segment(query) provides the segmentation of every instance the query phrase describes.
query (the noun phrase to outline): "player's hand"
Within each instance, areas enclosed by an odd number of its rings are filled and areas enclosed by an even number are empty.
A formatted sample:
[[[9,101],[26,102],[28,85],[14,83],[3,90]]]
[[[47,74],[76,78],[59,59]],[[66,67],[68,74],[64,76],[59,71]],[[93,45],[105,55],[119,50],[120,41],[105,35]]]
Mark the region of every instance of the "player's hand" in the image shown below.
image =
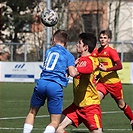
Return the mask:
[[[107,70],[103,63],[100,63],[99,66],[100,70],[105,71]]]
[[[75,67],[79,62],[79,58],[77,58],[75,62]]]
[[[94,75],[94,77],[96,81],[100,78],[100,74],[96,75]]]
[[[69,73],[68,67],[66,70],[66,77],[68,78],[70,74]]]

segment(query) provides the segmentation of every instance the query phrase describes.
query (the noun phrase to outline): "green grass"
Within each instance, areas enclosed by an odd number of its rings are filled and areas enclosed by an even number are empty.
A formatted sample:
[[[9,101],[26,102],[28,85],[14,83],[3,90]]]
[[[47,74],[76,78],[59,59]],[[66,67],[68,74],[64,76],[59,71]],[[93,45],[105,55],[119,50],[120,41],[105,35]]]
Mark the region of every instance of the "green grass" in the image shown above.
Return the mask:
[[[25,118],[29,110],[29,106],[30,100],[33,90],[35,84],[33,83],[0,83],[0,133],[22,133],[22,130]],[[131,123],[129,121],[123,113],[117,106],[116,104],[110,96],[111,95],[107,95],[107,97],[101,102],[101,106],[103,114],[102,117],[103,119],[103,123],[104,133],[131,133],[131,127],[129,123]],[[41,108],[38,114],[38,116],[46,115],[46,117],[37,117],[35,120],[34,128],[32,133],[39,133],[43,132],[43,130],[49,122],[49,117],[47,117],[48,113],[47,111],[46,104],[45,106]],[[133,110],[133,85],[123,85],[124,97],[125,100],[130,106]],[[72,88],[72,84],[69,84],[67,88],[64,89],[64,108],[68,106],[72,101],[73,99]],[[86,127],[82,124],[81,124],[78,129],[72,126],[67,127],[67,132],[70,133],[87,133],[87,131]]]

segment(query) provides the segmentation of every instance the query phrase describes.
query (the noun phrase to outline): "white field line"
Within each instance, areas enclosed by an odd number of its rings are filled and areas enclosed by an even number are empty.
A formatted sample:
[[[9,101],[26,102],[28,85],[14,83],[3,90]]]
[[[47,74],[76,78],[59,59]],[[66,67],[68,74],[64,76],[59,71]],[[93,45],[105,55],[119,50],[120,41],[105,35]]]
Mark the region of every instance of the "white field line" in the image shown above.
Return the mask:
[[[119,113],[123,113],[123,111],[109,111],[107,112],[102,112],[102,114],[112,114]]]
[[[104,129],[104,131],[130,131],[132,129]],[[24,128],[7,128],[9,127],[1,128],[0,126],[0,130],[22,130]],[[67,131],[71,130],[72,131],[88,131],[88,129],[84,128],[80,128],[76,129],[66,129]],[[46,128],[34,128],[34,130],[44,130]]]
[[[4,118],[0,118],[0,120],[6,120],[19,119],[25,119],[27,117],[6,117]],[[45,118],[50,116],[48,115],[43,115],[39,116],[36,116],[36,118],[40,118],[44,117]]]
[[[23,119],[27,117],[3,117],[5,118],[0,118],[0,120],[6,120],[19,119]],[[118,113],[122,113],[122,111],[110,111],[108,112],[102,112],[102,114],[111,114]],[[43,115],[39,116],[37,116],[35,117],[40,118],[44,117],[45,118],[50,116],[48,115]]]
[[[0,126],[0,130],[22,130],[24,128],[7,128],[9,127],[1,128]],[[34,128],[34,130],[43,130],[44,128],[43,129],[39,128]]]
[[[104,132],[104,130],[113,131],[125,131],[129,130],[130,131],[132,129],[103,129]],[[66,129],[66,130],[79,131],[87,131],[89,129],[85,128],[78,128],[76,129]]]
[[[0,120],[5,120],[18,119],[24,119],[27,117],[6,117],[4,118],[0,118]],[[21,130],[24,128],[12,128],[4,127],[0,127],[0,130]],[[104,131],[129,131],[132,129],[104,129]],[[124,113],[121,111],[110,111],[108,112],[102,112],[102,114],[107,114],[120,113]],[[79,131],[87,131],[87,129],[83,128],[79,128],[77,129],[67,129],[65,130]],[[44,117],[45,118],[50,116],[48,115],[43,115],[39,116],[35,116],[38,118],[40,118]],[[44,127],[43,129],[39,128],[34,128],[34,130],[44,130]]]

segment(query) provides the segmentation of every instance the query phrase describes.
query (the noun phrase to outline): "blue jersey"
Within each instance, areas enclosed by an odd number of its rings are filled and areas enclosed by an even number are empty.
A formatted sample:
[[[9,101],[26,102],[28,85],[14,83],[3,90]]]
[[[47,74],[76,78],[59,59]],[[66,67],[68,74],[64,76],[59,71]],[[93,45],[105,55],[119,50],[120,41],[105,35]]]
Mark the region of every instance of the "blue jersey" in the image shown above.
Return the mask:
[[[70,66],[74,66],[75,59],[74,57],[67,49],[60,45],[56,44],[56,45],[46,51],[45,59],[44,61],[44,65],[41,75],[41,79],[45,79],[54,81],[65,87],[67,86],[68,82],[68,78],[66,76],[66,69]]]

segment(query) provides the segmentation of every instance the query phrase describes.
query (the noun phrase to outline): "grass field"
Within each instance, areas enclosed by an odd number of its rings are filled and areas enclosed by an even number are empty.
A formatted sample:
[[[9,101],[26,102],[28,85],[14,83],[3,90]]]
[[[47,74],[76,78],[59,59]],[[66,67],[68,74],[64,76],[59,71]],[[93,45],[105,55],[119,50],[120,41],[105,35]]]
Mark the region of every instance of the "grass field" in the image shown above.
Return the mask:
[[[29,108],[29,103],[35,83],[0,83],[0,133],[22,133],[22,130],[25,118],[28,112]],[[101,103],[102,112],[103,124],[104,133],[131,133],[131,127],[129,123],[131,123],[129,121],[123,113],[117,106],[116,104],[110,96],[109,94]],[[44,129],[49,122],[49,116],[47,111],[46,106],[46,105],[42,107],[38,114],[37,118],[35,119],[35,123],[34,128],[32,133],[42,133]],[[125,100],[131,107],[133,110],[133,85],[123,85],[124,97]],[[72,90],[72,84],[69,84],[67,88],[64,89],[64,108],[68,106],[72,101],[73,97]],[[86,128],[83,124],[81,124],[78,129],[77,129],[72,126],[67,127],[67,132],[70,133],[89,133]]]

